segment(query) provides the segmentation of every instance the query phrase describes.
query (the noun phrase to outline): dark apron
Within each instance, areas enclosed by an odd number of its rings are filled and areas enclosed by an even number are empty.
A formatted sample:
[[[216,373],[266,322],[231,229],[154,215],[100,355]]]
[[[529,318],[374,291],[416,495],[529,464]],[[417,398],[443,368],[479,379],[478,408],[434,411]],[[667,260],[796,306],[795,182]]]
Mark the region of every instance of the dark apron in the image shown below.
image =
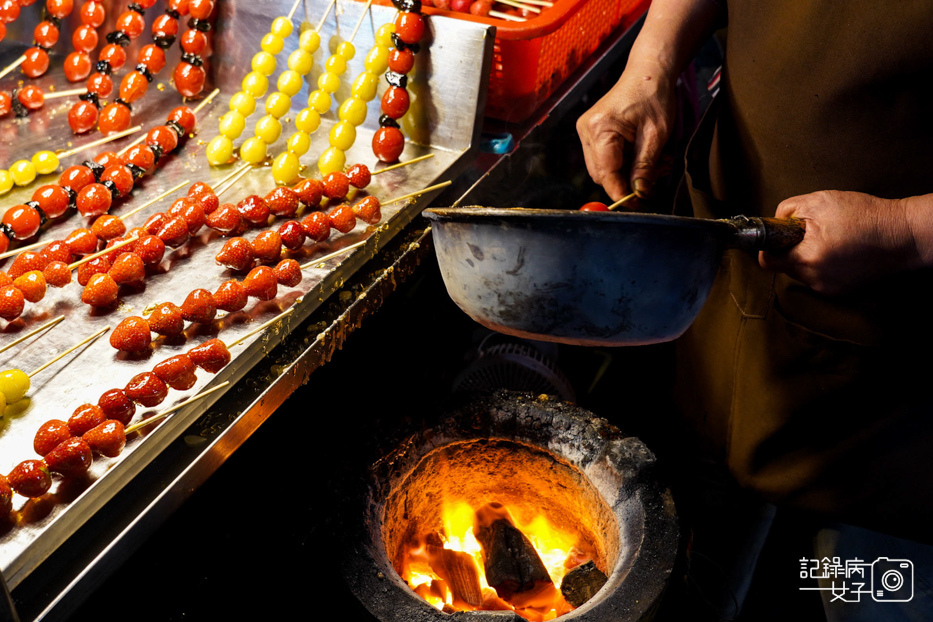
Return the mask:
[[[839,520],[919,540],[933,541],[929,524],[933,506],[933,394],[930,388],[933,310],[924,302],[933,288],[929,271],[900,274],[840,299],[821,296],[785,275],[762,271],[755,255],[729,250],[707,302],[693,326],[678,342],[678,398],[705,454],[726,464],[738,482],[775,502],[813,510]],[[879,91],[907,69],[933,64],[928,32],[933,31],[933,4],[904,2],[902,15],[891,16],[892,6],[858,1],[764,1],[730,3],[726,66],[721,93],[705,116],[688,149],[686,182],[694,214],[703,217],[724,217],[740,213],[771,215],[781,199],[821,189],[854,190],[894,197],[933,192],[933,99],[928,101],[924,119],[907,123],[933,74],[885,95]],[[851,148],[868,135],[879,113],[890,119],[884,142],[892,151],[879,152],[876,143]],[[894,29],[876,42],[872,25],[883,9],[885,27]],[[912,43],[900,38],[926,28],[927,35]],[[832,57],[832,45],[850,45],[838,59]],[[929,134],[923,151],[918,151],[917,133]],[[808,32],[807,20],[813,21],[818,33]],[[807,104],[820,93],[827,101]],[[859,107],[871,110],[860,118]]]

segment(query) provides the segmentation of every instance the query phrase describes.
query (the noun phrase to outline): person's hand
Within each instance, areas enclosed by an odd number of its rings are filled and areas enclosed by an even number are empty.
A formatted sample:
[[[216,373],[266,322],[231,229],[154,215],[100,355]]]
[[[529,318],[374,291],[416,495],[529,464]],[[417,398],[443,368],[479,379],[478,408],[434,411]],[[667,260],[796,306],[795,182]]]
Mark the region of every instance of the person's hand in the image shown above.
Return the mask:
[[[805,221],[806,230],[803,240],[796,246],[781,252],[760,252],[759,264],[766,269],[784,272],[821,293],[832,295],[847,293],[860,286],[893,273],[922,265],[907,209],[910,200],[888,200],[857,192],[821,191],[787,199],[777,207],[776,216],[780,218],[798,218]]]
[[[659,67],[649,65],[629,66],[611,90],[577,120],[577,130],[581,140],[587,169],[593,180],[602,186],[614,202],[636,190],[640,196],[648,194],[657,176],[657,166],[660,153],[670,134],[675,115],[674,86],[676,77],[665,76]]]

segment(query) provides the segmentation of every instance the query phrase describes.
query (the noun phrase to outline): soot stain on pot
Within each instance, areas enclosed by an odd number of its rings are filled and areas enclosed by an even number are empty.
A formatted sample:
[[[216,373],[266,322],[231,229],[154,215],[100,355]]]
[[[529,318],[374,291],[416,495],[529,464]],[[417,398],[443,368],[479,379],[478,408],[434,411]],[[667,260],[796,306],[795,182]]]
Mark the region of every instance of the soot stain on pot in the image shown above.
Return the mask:
[[[479,261],[484,261],[484,253],[482,249],[478,246],[473,244],[466,243],[474,257]]]
[[[526,249],[524,246],[520,246],[516,263],[515,267],[511,269],[506,271],[506,274],[513,276],[517,275],[520,270],[524,267],[525,263],[525,259]]]

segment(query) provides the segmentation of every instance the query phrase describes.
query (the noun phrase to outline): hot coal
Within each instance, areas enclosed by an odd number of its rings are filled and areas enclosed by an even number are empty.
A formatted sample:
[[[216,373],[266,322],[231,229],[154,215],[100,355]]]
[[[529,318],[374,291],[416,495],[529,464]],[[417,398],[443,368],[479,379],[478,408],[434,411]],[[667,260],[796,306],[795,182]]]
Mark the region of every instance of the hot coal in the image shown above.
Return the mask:
[[[560,589],[566,601],[574,607],[579,607],[595,595],[608,580],[606,575],[596,567],[593,561],[589,561],[570,570],[564,577],[561,583]]]

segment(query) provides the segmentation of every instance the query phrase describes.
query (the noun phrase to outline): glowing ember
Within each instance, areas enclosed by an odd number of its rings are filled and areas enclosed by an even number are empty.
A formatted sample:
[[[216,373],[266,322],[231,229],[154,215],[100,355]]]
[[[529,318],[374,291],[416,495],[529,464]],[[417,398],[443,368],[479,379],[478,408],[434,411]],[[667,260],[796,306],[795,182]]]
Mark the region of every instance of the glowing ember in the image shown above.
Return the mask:
[[[591,547],[577,541],[579,536],[556,529],[541,512],[518,508],[507,508],[495,501],[476,509],[463,500],[444,501],[442,515],[443,523],[442,532],[422,533],[407,545],[399,574],[415,592],[436,608],[446,612],[473,610],[513,610],[519,615],[534,622],[551,620],[572,610],[559,588],[566,572],[593,559],[585,551]]]

